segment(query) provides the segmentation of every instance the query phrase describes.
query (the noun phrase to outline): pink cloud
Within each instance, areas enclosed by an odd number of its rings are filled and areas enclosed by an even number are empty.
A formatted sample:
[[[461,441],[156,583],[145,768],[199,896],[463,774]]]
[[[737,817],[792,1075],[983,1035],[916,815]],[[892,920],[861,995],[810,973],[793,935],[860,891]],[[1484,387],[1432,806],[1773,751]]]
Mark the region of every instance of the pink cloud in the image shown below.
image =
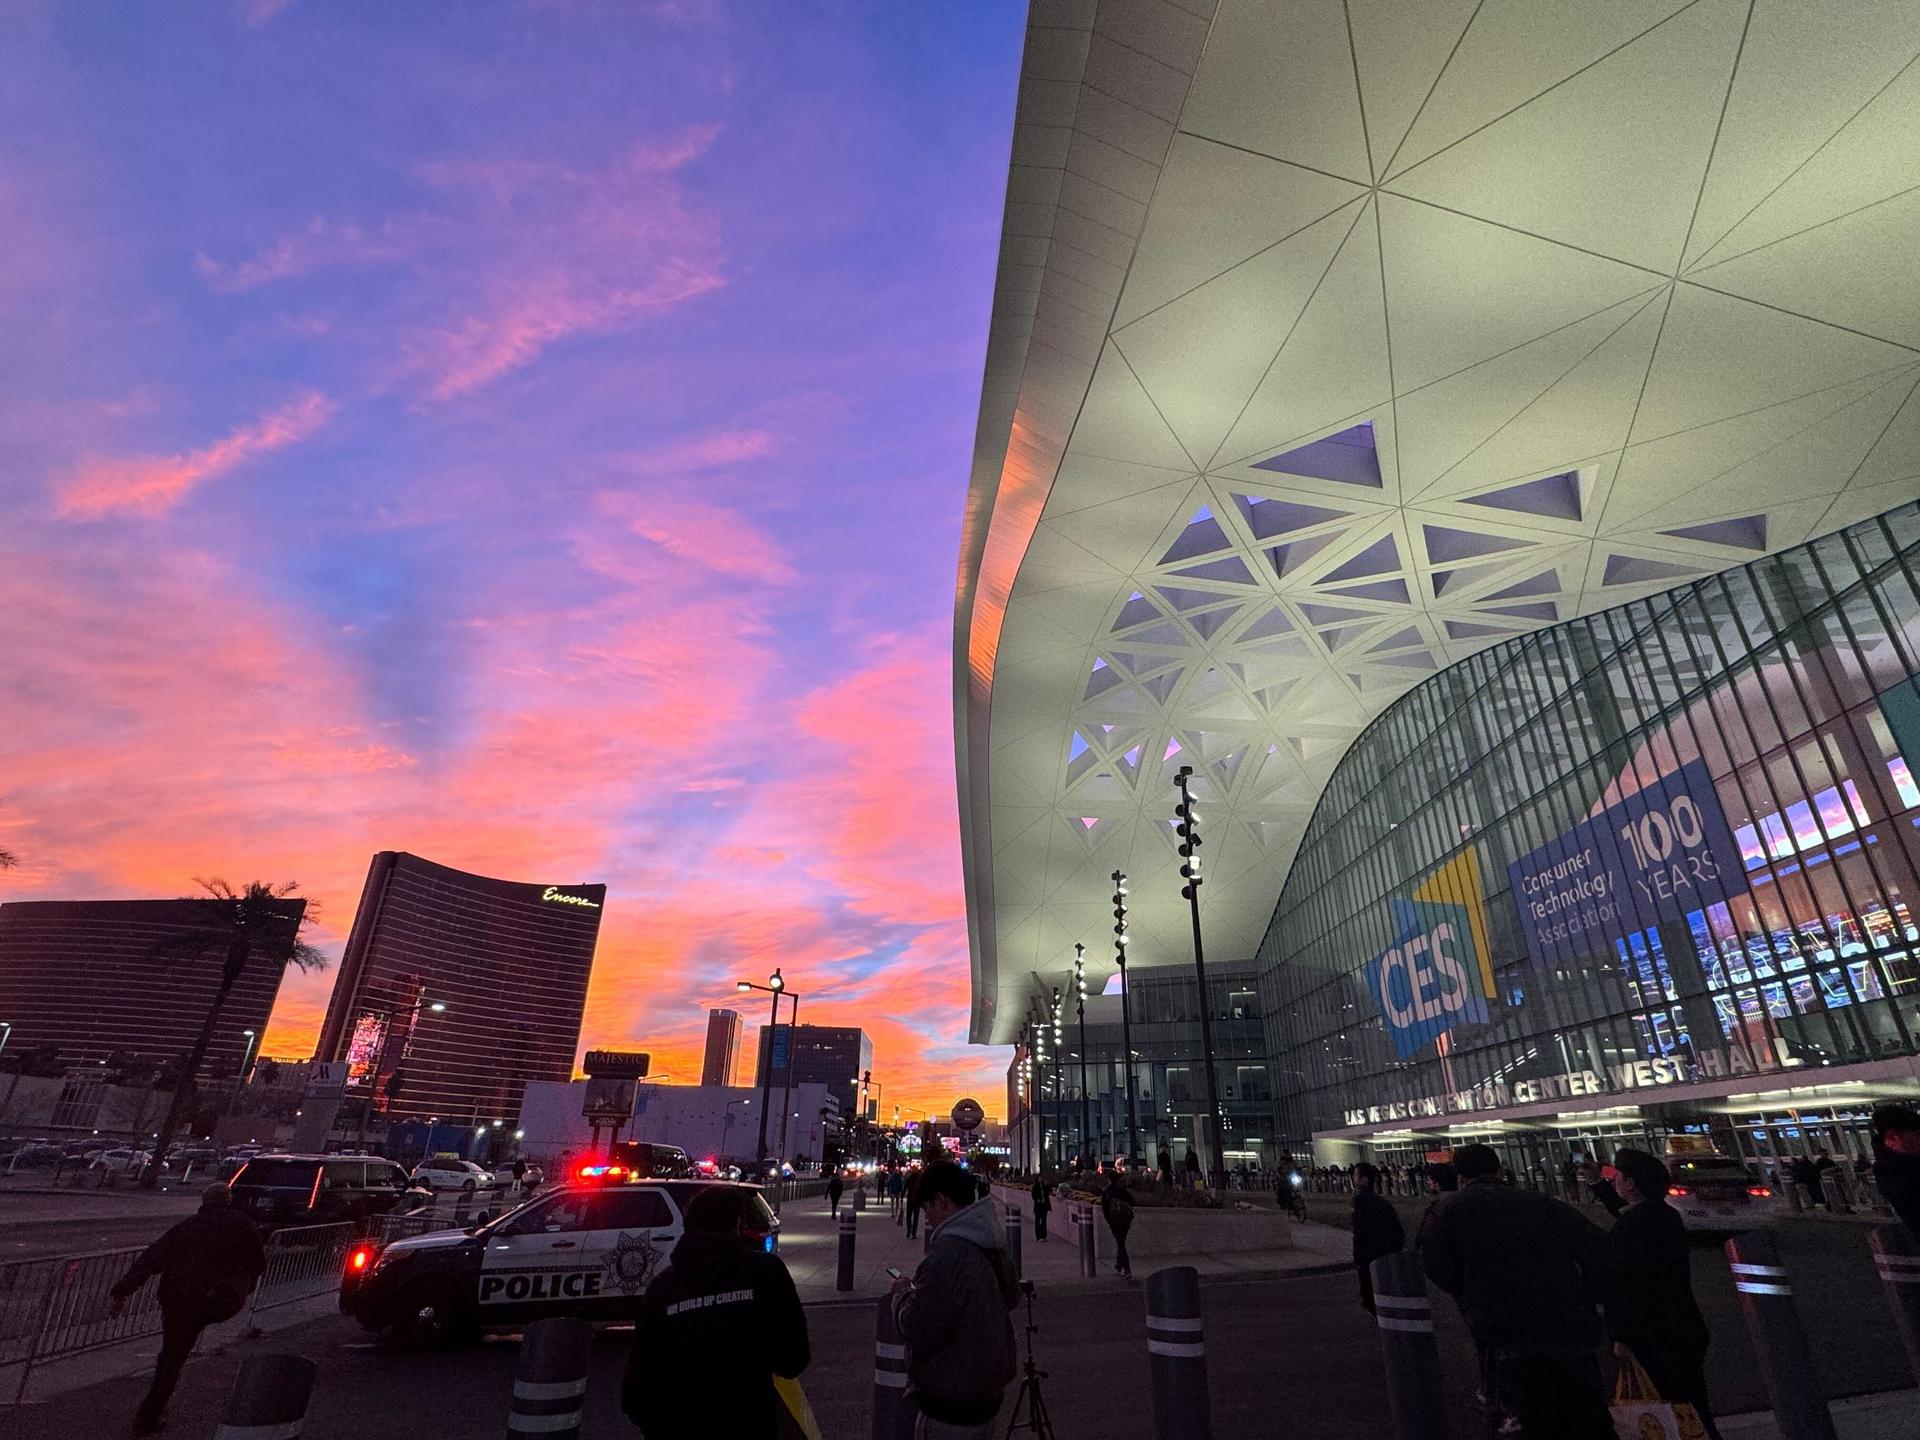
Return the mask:
[[[243,19],[249,26],[260,26],[267,23],[292,5],[293,0],[240,0],[239,10]]]
[[[92,520],[120,511],[152,515],[164,513],[201,482],[216,478],[260,456],[299,443],[320,429],[334,414],[333,402],[317,391],[308,391],[297,399],[201,449],[168,456],[124,457],[88,460],[57,489],[56,510],[62,517]]]
[[[253,256],[233,262],[221,262],[202,252],[196,258],[196,270],[208,287],[222,294],[235,294],[328,267],[384,263],[402,259],[413,253],[421,243],[415,227],[392,220],[372,229],[316,216],[300,231],[277,240]]]

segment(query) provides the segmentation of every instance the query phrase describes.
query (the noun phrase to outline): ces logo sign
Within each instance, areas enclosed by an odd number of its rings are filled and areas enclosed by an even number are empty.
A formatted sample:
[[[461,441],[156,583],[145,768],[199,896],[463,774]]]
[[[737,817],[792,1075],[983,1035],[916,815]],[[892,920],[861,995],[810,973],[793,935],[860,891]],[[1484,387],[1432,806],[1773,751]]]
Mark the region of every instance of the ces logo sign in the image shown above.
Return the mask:
[[[1479,890],[1477,858],[1471,847],[1413,892],[1413,899],[1394,898],[1389,905],[1396,932],[1392,945],[1368,963],[1365,979],[1398,1056],[1405,1059],[1462,1023],[1486,1023],[1493,989],[1483,904]]]

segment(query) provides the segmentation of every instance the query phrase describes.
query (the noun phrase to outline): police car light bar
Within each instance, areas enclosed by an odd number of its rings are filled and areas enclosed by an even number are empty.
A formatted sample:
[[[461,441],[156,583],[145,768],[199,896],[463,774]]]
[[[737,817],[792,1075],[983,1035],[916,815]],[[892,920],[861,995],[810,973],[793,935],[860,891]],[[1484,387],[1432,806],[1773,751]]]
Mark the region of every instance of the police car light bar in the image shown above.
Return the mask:
[[[581,1167],[578,1173],[580,1178],[618,1177],[627,1173],[625,1167],[617,1165],[589,1165]]]

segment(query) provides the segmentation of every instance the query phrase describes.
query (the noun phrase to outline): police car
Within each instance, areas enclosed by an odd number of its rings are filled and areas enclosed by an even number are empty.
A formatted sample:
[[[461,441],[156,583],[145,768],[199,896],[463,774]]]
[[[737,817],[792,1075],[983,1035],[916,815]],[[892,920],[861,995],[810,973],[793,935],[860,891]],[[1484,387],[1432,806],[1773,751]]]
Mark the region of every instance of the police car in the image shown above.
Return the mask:
[[[602,1173],[589,1180],[560,1186],[483,1225],[397,1240],[383,1246],[368,1241],[349,1252],[341,1286],[339,1308],[370,1330],[389,1330],[402,1345],[427,1346],[496,1326],[515,1326],[551,1316],[575,1316],[590,1320],[630,1320],[649,1282],[666,1264],[684,1229],[684,1215],[696,1194],[726,1182],[690,1180],[649,1181]],[[778,1221],[755,1187],[727,1187],[753,1190],[759,1223],[750,1238],[770,1251],[777,1249]]]

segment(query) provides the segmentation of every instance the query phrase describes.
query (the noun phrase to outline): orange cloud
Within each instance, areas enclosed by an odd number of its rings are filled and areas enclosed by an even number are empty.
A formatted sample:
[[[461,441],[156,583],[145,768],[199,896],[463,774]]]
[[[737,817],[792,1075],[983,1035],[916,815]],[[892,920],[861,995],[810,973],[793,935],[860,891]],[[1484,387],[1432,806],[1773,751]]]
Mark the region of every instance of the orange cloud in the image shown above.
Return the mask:
[[[93,520],[121,511],[154,516],[169,510],[198,484],[220,476],[260,456],[299,443],[320,429],[334,414],[333,402],[317,391],[309,391],[287,405],[201,449],[170,456],[129,457],[93,460],[84,463],[57,491],[56,512],[66,518]]]

